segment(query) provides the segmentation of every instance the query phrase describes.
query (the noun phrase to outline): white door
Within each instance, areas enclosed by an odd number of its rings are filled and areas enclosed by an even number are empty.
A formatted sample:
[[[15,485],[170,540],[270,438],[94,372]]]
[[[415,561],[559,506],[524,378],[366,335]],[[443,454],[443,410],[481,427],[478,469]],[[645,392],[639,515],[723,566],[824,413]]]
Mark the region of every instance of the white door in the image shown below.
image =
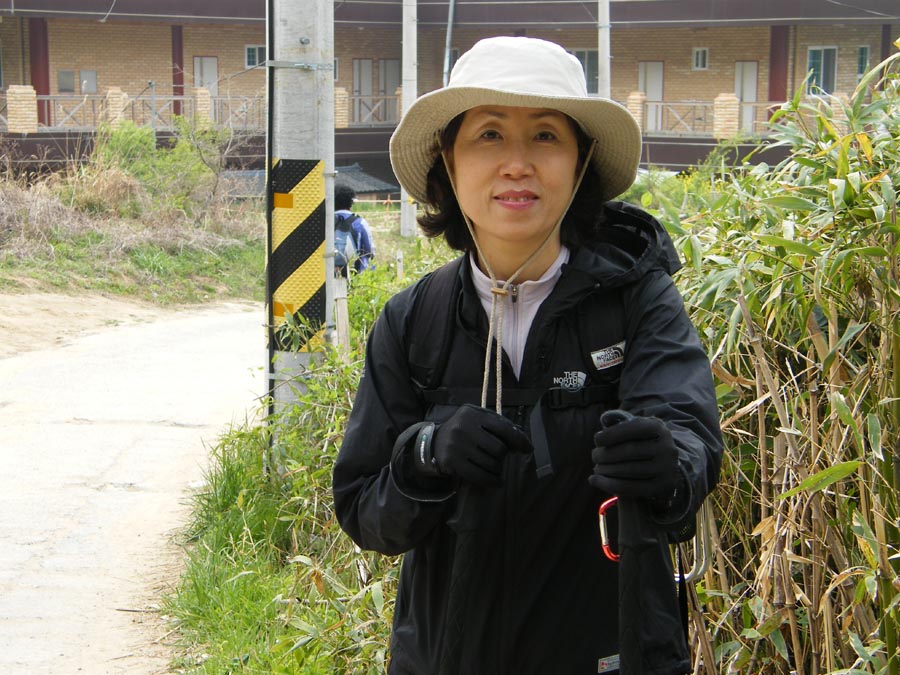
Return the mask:
[[[652,62],[639,62],[639,90],[647,96],[647,118],[645,122],[646,131],[650,132],[662,130],[663,125],[662,121],[663,113],[663,94],[664,88],[663,83],[664,63],[657,61]]]
[[[741,131],[754,132],[754,125],[757,96],[758,62],[754,61],[737,61],[735,65],[735,93],[741,102]]]
[[[353,121],[358,124],[372,124],[374,102],[373,97],[373,61],[369,59],[353,59]]]
[[[379,92],[382,97],[384,109],[383,113],[380,117],[381,120],[387,122],[396,122],[398,118],[398,108],[396,96],[396,91],[400,86],[401,80],[400,59],[383,59],[379,61]]]
[[[194,58],[194,83],[197,88],[205,88],[209,90],[210,95],[214,97],[218,95],[218,76],[217,57],[202,56],[198,56]]]

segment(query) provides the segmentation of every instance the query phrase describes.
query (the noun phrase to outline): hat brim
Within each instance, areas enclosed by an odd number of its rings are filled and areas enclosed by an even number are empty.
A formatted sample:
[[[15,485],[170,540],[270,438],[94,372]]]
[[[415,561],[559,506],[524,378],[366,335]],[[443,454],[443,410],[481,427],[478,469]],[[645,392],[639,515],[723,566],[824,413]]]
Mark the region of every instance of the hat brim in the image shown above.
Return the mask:
[[[628,189],[635,179],[641,153],[642,144],[640,128],[626,108],[611,100],[599,98],[568,98],[515,93],[475,87],[450,87],[422,95],[405,114],[390,139],[390,159],[395,176],[412,198],[420,202],[426,201],[427,175],[439,153],[439,133],[454,117],[472,108],[485,105],[541,108],[559,111],[574,119],[590,137],[598,141],[591,161],[600,177],[599,192],[604,200],[612,199]]]

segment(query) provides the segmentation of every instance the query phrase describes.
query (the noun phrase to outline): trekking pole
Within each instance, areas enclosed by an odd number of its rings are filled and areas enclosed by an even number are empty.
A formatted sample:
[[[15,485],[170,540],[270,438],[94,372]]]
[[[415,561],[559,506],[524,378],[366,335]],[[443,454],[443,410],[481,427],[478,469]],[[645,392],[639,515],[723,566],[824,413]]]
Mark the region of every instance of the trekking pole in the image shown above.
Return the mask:
[[[642,572],[646,569],[673,569],[667,543],[662,539],[665,535],[652,519],[648,505],[641,499],[615,498],[604,501],[598,512],[601,525],[601,540],[606,529],[605,520],[606,511],[614,504],[618,506],[619,538],[619,580],[619,641],[620,675],[642,675],[646,672],[655,672],[675,659],[686,655],[686,644],[680,644],[678,636],[662,636],[653,634],[653,623],[645,619],[663,612],[676,617],[679,613],[672,578],[668,575],[649,576]],[[622,410],[611,410],[601,414],[600,425],[606,428],[628,420],[633,416]],[[604,553],[612,559],[608,533]]]
[[[619,650],[621,675],[642,675],[643,671],[641,640],[641,619],[643,614],[640,610],[641,583],[640,574],[640,551],[637,547],[643,548],[639,532],[641,527],[639,506],[636,501],[614,497],[602,503],[598,513],[603,550],[607,557],[620,563],[618,584],[619,592]],[[606,511],[614,505],[618,506],[619,518],[619,554],[612,554],[605,517]],[[631,415],[624,411],[612,410],[604,413],[601,417],[601,427],[607,428],[631,419]]]
[[[446,616],[446,628],[440,658],[438,675],[462,675],[461,669],[463,644],[462,638],[472,576],[477,569],[476,552],[479,531],[483,526],[484,510],[480,508],[481,494],[479,490],[470,485],[460,487],[457,497],[457,505],[455,513],[448,519],[447,524],[456,534],[456,541],[453,565],[451,575]]]

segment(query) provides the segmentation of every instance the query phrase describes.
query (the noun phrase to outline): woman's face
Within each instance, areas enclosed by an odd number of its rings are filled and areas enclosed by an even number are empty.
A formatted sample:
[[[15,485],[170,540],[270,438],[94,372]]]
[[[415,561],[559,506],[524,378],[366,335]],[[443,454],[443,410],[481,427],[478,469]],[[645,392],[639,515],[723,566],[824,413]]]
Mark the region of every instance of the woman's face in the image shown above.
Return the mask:
[[[452,170],[460,206],[472,222],[481,246],[494,254],[507,250],[517,255],[521,250],[529,253],[537,248],[564,213],[574,190],[578,163],[578,145],[573,121],[562,113],[546,109],[482,105],[465,113],[448,159]]]

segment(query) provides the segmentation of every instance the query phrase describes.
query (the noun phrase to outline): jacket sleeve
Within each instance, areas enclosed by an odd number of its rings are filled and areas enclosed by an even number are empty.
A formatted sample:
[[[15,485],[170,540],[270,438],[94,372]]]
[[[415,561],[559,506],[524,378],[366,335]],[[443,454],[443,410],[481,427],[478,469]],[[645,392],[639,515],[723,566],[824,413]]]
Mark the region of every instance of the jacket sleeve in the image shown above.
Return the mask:
[[[333,469],[333,492],[336,514],[341,526],[361,548],[396,555],[414,548],[442,521],[445,507],[441,501],[423,501],[414,499],[400,490],[391,474],[390,464],[394,447],[403,432],[423,421],[424,410],[411,381],[407,355],[402,339],[404,323],[403,300],[411,297],[406,293],[403,297],[396,296],[386,306],[369,336],[364,369],[339,453]]]
[[[674,530],[692,529],[694,516],[705,498],[718,481],[723,449],[717,402],[709,360],[684,307],[683,300],[669,275],[661,273],[651,275],[625,295],[626,306],[630,307],[626,329],[626,364],[620,384],[621,406],[633,414],[660,418],[666,423],[678,449],[684,492],[676,498],[669,513],[658,514],[659,522]]]

